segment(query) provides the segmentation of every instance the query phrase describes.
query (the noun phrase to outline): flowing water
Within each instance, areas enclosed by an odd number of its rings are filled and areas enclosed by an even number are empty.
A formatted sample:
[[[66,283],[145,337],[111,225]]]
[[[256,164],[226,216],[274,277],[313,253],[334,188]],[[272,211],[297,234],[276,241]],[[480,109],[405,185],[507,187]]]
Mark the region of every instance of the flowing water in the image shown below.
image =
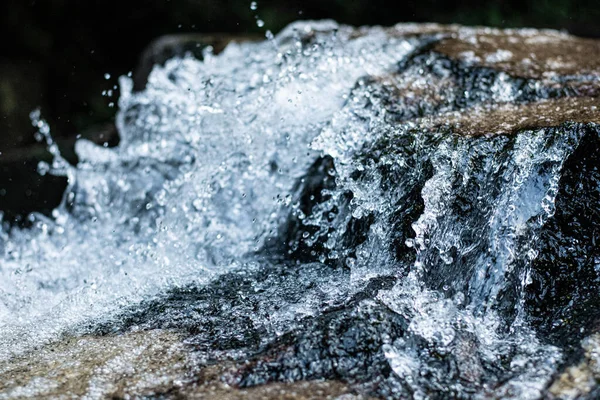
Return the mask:
[[[484,101],[490,104],[527,101],[526,96],[549,97],[553,91],[499,72],[473,84],[471,95],[453,83],[462,72],[432,56],[414,57],[442,34],[401,35],[412,27],[354,29],[326,21],[294,24],[262,43],[231,44],[217,57],[206,51],[202,61],[187,56],[154,68],[144,92],[133,92],[131,79],[122,77],[117,123],[121,142],[111,149],[81,139],[75,146],[80,162],[74,167],[63,161],[39,112],[31,115],[55,157],[52,165],[40,165],[40,171],[67,176],[69,183],[61,205],[48,217],[33,213],[30,228],[5,227],[0,234],[0,359],[14,357],[62,337],[160,328],[184,330],[200,364],[223,360],[254,359],[254,364],[230,379],[233,384],[243,387],[277,381],[327,378],[350,382],[361,392],[386,397],[539,398],[566,355],[558,342],[540,336],[535,310],[528,295],[546,226],[553,220],[567,162],[585,137],[595,144],[600,131],[590,124],[526,130],[514,135],[465,136],[408,122],[411,118],[453,111]],[[392,91],[408,82],[415,88],[437,85],[444,96],[416,99]]]

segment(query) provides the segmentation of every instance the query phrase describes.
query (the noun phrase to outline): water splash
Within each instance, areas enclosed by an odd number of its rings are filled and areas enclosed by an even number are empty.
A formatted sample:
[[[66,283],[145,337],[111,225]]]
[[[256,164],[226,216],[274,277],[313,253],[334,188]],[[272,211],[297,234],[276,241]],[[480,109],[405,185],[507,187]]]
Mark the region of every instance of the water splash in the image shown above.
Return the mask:
[[[33,215],[34,227],[29,230],[14,229],[2,241],[2,330],[3,356],[28,346],[22,335],[36,325],[41,337],[26,335],[32,342],[53,337],[58,331],[172,285],[208,279],[214,274],[238,267],[243,255],[258,250],[279,226],[281,206],[289,206],[291,188],[318,154],[308,146],[341,104],[354,81],[365,74],[386,72],[414,47],[409,40],[386,41],[383,30],[348,44],[351,29],[325,21],[291,25],[277,37],[275,50],[271,43],[231,45],[217,58],[207,53],[203,62],[190,58],[171,60],[151,73],[146,91],[132,94],[131,79],[122,77],[117,124],[122,140],[117,148],[103,148],[85,140],[78,140],[75,148],[80,161],[76,169],[60,165],[72,175],[63,202],[50,219],[38,214]],[[50,141],[47,126],[35,115],[41,133]],[[54,165],[62,160],[56,152]]]
[[[222,328],[218,339],[200,331],[191,341],[204,351],[200,359],[253,357],[288,334],[297,339],[285,359],[272,358],[236,380],[236,384],[249,385],[268,381],[339,377],[360,383],[363,390],[394,398],[408,393],[416,399],[436,393],[536,399],[561,360],[560,349],[540,341],[526,319],[523,294],[530,281],[530,261],[536,258],[538,231],[554,215],[561,171],[584,133],[576,128],[560,135],[549,129],[526,130],[517,135],[462,136],[410,120],[472,106],[472,102],[501,103],[523,101],[526,95],[545,97],[539,86],[499,73],[472,80],[469,94],[455,82],[471,66],[452,66],[438,55],[414,56],[445,34],[403,35],[415,26],[353,29],[330,21],[294,23],[262,44],[231,44],[217,57],[206,51],[202,62],[187,56],[154,68],[144,92],[133,92],[131,79],[122,76],[117,124],[121,139],[119,146],[109,149],[80,139],[75,146],[80,163],[74,168],[63,160],[38,112],[31,115],[55,160],[40,170],[67,175],[69,183],[61,205],[48,217],[34,213],[31,229],[13,228],[0,231],[0,359],[16,355],[66,334],[94,332],[105,323],[113,331],[162,327],[202,326],[208,319]],[[162,295],[168,290],[188,308],[183,322],[176,308],[156,316],[146,304],[171,304]],[[443,96],[425,94],[417,104],[414,94],[431,85],[431,78]],[[316,339],[333,343],[317,357],[308,352]],[[209,294],[230,291],[247,302],[235,303]],[[231,349],[215,351],[215,340],[240,344]],[[219,291],[209,289],[220,282],[229,287]],[[345,358],[330,350],[338,348],[351,355]],[[445,365],[457,366],[447,375]],[[355,337],[369,334],[364,343]]]

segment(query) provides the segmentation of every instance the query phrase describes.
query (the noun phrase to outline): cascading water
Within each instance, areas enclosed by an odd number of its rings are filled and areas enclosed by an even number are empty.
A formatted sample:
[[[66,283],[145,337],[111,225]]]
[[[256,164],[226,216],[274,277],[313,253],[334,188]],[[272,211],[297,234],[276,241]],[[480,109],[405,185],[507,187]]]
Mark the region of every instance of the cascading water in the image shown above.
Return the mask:
[[[144,92],[132,92],[131,80],[121,77],[118,124],[121,140],[116,148],[105,148],[80,139],[75,147],[80,160],[76,168],[65,163],[51,141],[46,124],[36,114],[33,119],[53,151],[55,163],[42,169],[69,177],[69,184],[62,203],[49,218],[34,213],[31,229],[5,227],[0,236],[0,358],[10,360],[66,336],[119,334],[138,330],[171,329],[183,332],[199,366],[226,360],[253,360],[235,374],[222,378],[241,388],[276,381],[335,379],[351,383],[359,393],[392,398],[539,398],[566,357],[558,342],[540,338],[537,328],[548,323],[533,304],[542,297],[530,291],[546,227],[555,220],[557,197],[573,195],[560,184],[583,140],[596,144],[600,130],[590,123],[526,129],[512,135],[484,132],[479,136],[460,134],[426,119],[433,114],[452,117],[461,109],[484,118],[487,107],[570,95],[568,90],[451,60],[429,50],[433,44],[450,34],[439,26],[398,25],[394,28],[351,28],[326,21],[296,23],[263,43],[230,45],[217,57],[207,51],[202,61],[191,58],[175,59],[153,70]],[[526,38],[534,38],[538,31],[512,31]],[[477,30],[452,28],[461,35],[473,35]],[[1,393],[0,398],[18,397],[18,390]],[[0,376],[10,370],[10,362],[0,365]],[[102,395],[102,386],[88,396]]]

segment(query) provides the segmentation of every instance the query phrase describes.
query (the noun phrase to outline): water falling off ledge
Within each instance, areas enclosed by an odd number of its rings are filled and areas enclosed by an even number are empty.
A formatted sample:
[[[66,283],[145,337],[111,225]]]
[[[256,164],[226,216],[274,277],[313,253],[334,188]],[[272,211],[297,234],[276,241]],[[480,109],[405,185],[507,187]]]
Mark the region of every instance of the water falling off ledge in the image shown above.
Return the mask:
[[[599,48],[599,43],[551,31],[494,29],[404,24],[389,28],[352,28],[327,21],[293,23],[269,42],[230,44],[221,54],[173,59],[153,70],[144,91],[134,92],[130,78],[122,77],[117,124],[121,140],[117,147],[105,148],[81,139],[75,147],[81,163],[68,169],[69,184],[62,203],[50,219],[35,214],[33,228],[2,231],[0,276],[0,355],[1,397],[71,394],[99,398],[111,395],[157,396],[164,392],[189,395],[203,387],[203,371],[218,365],[218,380],[240,391],[288,382],[326,380],[340,393],[388,398],[544,398],[550,386],[555,397],[563,396],[556,379],[583,343],[588,354],[596,328],[598,270],[595,266],[598,178],[594,162],[600,133],[597,95],[600,62],[579,56]],[[18,370],[29,363],[57,363],[75,353],[76,360],[97,352],[98,346],[109,349],[107,359],[82,366],[83,384],[61,389],[65,379],[39,369],[25,375]],[[162,363],[145,352],[154,337],[165,337],[165,352],[182,356],[182,364],[165,361],[162,382],[148,372]],[[104,368],[134,371],[123,384],[96,371]],[[572,389],[593,397],[596,385]],[[529,45],[537,57],[523,58],[522,44]],[[574,66],[563,61],[566,52],[580,62]],[[43,361],[31,355],[42,345]]]

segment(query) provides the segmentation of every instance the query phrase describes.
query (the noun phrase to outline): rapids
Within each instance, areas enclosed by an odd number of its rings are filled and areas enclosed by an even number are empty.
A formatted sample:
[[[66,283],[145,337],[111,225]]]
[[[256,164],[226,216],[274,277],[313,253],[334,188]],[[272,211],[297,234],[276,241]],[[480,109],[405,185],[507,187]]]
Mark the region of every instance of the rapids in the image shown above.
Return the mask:
[[[74,167],[62,159],[40,114],[31,116],[54,156],[53,165],[40,165],[40,171],[67,176],[68,186],[61,204],[49,217],[32,213],[29,228],[4,226],[0,234],[0,360],[18,357],[62,338],[157,329],[182,331],[198,366],[222,360],[254,360],[227,382],[243,388],[278,381],[337,379],[351,383],[359,393],[392,398],[540,398],[572,350],[587,333],[561,334],[560,321],[576,307],[555,299],[560,311],[547,318],[542,310],[552,279],[544,278],[543,255],[571,246],[552,234],[550,226],[563,224],[557,205],[598,199],[596,185],[583,190],[580,181],[598,178],[595,168],[580,143],[597,147],[600,131],[594,124],[572,122],[548,127],[529,127],[513,134],[468,135],[437,127],[424,117],[450,114],[465,109],[485,119],[486,106],[517,104],[569,95],[552,85],[450,60],[428,49],[448,33],[436,26],[355,29],[328,21],[295,23],[261,43],[230,44],[219,56],[206,49],[202,61],[189,56],[155,67],[143,92],[133,92],[130,78],[122,76],[118,118],[119,146],[110,149],[80,139],[75,146],[80,162]],[[577,256],[590,262],[591,249],[581,247]],[[595,265],[586,277],[597,283],[600,269]],[[538,31],[525,30],[512,32],[529,39]],[[568,178],[583,168],[590,175]],[[461,36],[477,31],[461,27]],[[544,33],[560,39],[563,33]],[[18,396],[6,391],[0,398]]]

